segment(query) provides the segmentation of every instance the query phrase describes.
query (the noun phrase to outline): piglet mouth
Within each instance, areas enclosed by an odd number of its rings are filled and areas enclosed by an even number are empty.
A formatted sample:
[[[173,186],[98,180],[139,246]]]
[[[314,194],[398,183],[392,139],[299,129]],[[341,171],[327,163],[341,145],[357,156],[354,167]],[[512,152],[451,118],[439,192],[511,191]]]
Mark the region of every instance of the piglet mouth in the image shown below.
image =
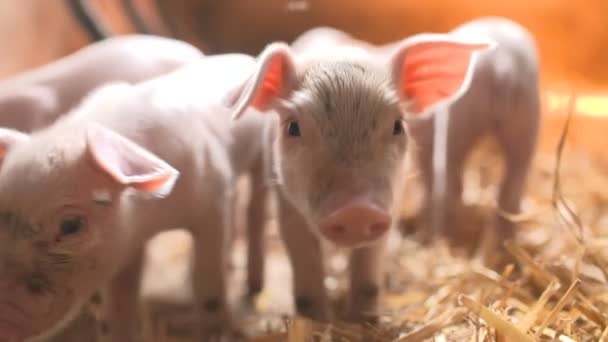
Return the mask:
[[[27,316],[25,313],[12,303],[0,302],[0,342],[21,342],[25,337],[25,327],[27,323]]]

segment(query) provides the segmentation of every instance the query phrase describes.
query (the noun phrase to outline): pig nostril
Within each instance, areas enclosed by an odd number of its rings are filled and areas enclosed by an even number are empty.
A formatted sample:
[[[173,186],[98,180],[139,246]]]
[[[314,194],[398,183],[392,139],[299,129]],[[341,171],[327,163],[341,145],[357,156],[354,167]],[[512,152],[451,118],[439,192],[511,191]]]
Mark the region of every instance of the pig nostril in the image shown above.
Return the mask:
[[[336,235],[343,235],[346,231],[345,227],[340,225],[336,225],[331,228],[332,233]]]
[[[386,224],[384,223],[378,223],[371,226],[370,225],[369,232],[373,235],[378,235],[384,233],[387,229],[388,228]]]

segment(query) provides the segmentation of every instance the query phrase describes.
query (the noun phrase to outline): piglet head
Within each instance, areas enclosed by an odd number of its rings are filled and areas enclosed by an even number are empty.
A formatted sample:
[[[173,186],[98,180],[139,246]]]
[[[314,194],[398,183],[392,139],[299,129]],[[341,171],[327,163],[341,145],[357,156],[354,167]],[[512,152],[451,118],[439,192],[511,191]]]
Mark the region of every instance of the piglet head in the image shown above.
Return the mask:
[[[99,125],[90,125],[84,129],[62,125],[38,132],[30,136],[8,129],[0,130],[0,341],[17,341],[48,334],[59,328],[77,312],[83,302],[116,272],[117,264],[129,247],[125,245],[131,235],[128,211],[135,195],[126,191],[131,189],[161,197],[169,195],[179,173],[165,162],[132,141],[109,129]]]
[[[259,55],[259,67],[244,87],[239,101],[235,101],[235,119],[243,114],[249,106],[256,108],[258,112],[275,111],[279,117],[274,146],[274,170],[283,193],[310,220],[313,231],[343,247],[356,247],[375,242],[384,237],[397,216],[403,176],[407,142],[407,119],[459,94],[467,84],[467,74],[471,64],[471,52],[482,46],[457,42],[448,35],[429,35],[416,37],[406,41],[385,58],[379,58],[377,54],[364,58],[359,54],[355,59],[342,55],[332,58],[331,54],[315,60],[298,61],[284,43],[272,43]],[[457,53],[458,63],[436,57]],[[415,103],[414,111],[403,111],[403,103]]]

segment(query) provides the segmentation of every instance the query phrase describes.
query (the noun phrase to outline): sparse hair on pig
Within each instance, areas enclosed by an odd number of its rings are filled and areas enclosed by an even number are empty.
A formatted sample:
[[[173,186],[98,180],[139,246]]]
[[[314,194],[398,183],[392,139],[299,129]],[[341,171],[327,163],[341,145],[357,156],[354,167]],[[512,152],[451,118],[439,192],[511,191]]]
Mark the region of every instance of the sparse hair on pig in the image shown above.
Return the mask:
[[[350,251],[351,286],[349,316],[356,320],[367,319],[374,316],[381,288],[382,262],[388,232],[398,217],[405,168],[409,121],[444,103],[452,101],[462,95],[467,86],[474,54],[492,45],[491,41],[459,39],[447,34],[420,34],[405,40],[388,55],[371,54],[358,47],[333,47],[322,52],[303,49],[294,54],[288,45],[280,42],[269,44],[259,56],[257,69],[238,97],[233,95],[234,119],[240,119],[247,108],[275,112],[275,128],[267,139],[271,174],[276,175],[279,200],[279,224],[294,270],[294,294],[297,313],[317,319],[329,319],[322,263],[321,239]]]

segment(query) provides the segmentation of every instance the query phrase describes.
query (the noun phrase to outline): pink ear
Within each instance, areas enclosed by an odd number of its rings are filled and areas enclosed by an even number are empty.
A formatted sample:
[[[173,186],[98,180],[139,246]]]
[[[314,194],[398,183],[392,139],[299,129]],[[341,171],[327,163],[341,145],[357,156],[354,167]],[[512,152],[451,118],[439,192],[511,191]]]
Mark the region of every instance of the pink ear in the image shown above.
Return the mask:
[[[394,79],[401,97],[411,103],[414,116],[420,114],[443,101],[453,100],[461,96],[469,87],[475,60],[474,56],[477,51],[493,46],[491,42],[467,42],[459,41],[445,34],[421,34],[407,40],[397,51],[393,61]]]
[[[289,48],[285,43],[272,43],[265,48],[258,58],[259,64],[255,73],[249,80],[249,84],[241,88],[241,92],[238,96],[238,103],[233,115],[233,119],[239,118],[250,105],[260,111],[265,111],[274,99],[284,95],[291,90],[290,86],[294,73],[294,65]]]
[[[29,140],[29,135],[20,132],[12,129],[0,128],[0,158],[4,158],[4,157],[10,148],[17,144],[25,142]]]
[[[284,78],[284,61],[282,56],[276,55],[270,58],[266,71],[266,73],[262,79],[257,92],[252,102],[252,106],[259,110],[263,109],[265,104],[269,102],[271,99],[280,95],[282,87],[284,83],[283,76]]]
[[[169,195],[179,175],[178,171],[160,158],[128,139],[111,130],[100,125],[94,124],[87,129],[87,149],[97,166],[113,178],[117,183],[162,197]]]

